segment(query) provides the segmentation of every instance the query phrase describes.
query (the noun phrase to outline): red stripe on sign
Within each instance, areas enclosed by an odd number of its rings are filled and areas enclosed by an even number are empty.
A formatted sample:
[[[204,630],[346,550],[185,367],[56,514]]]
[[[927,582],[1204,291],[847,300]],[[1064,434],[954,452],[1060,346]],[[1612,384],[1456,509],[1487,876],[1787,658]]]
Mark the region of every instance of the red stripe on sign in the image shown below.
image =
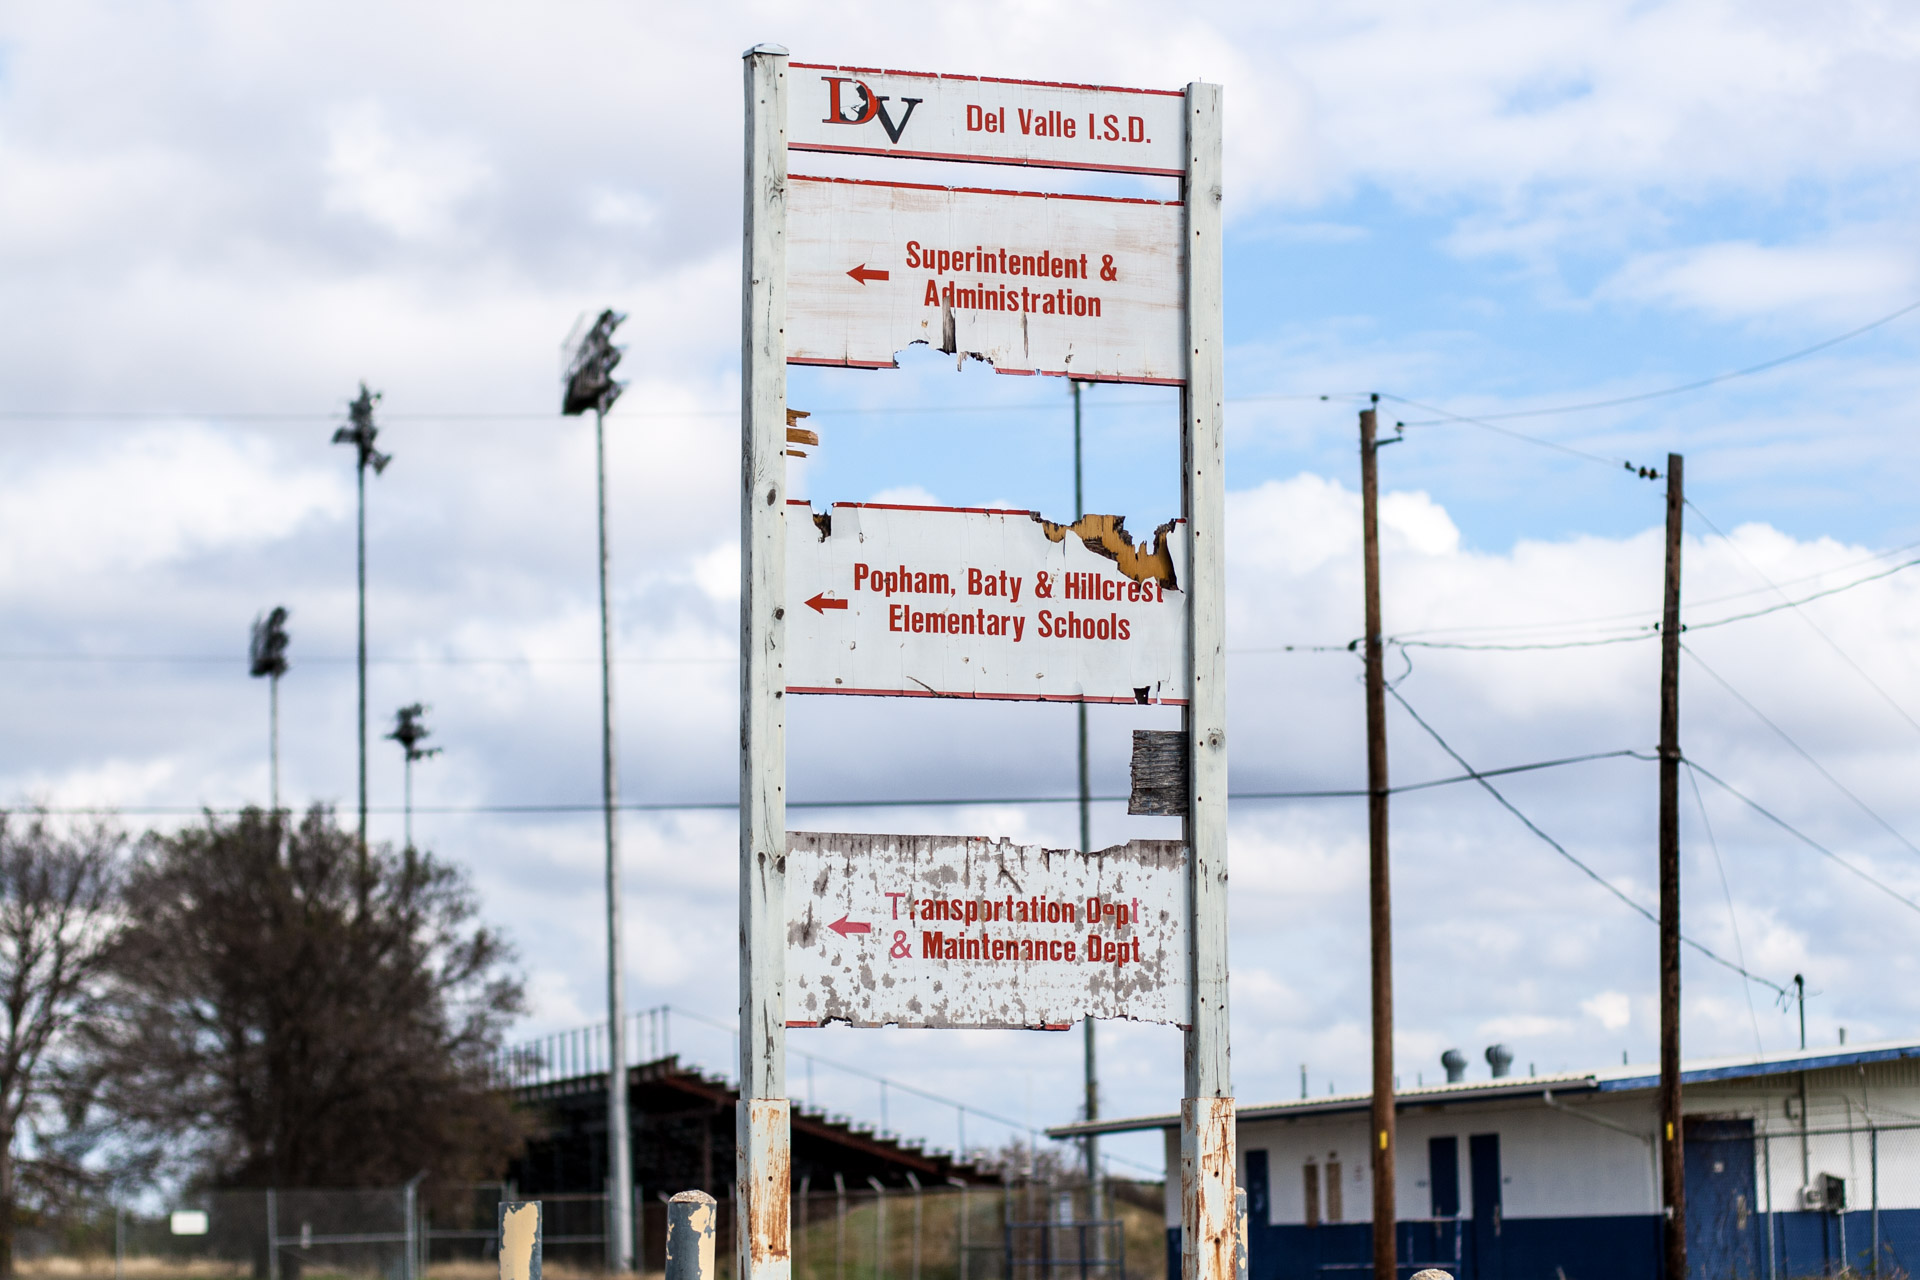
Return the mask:
[[[838,502],[833,502],[833,508],[852,508],[882,510],[901,510],[1037,517],[1039,513],[1031,510],[996,508],[957,507],[930,505]]]
[[[1049,168],[1173,177],[1184,177],[1184,169],[1162,167],[1078,162],[1054,159],[1034,160],[1021,157],[1000,157],[969,153],[926,151],[800,143],[789,143],[789,150],[819,153],[882,156],[940,161],[1005,164]]]
[[[817,1027],[823,1024],[816,1021],[789,1020],[784,1024],[790,1028],[808,1028]]]
[[[789,182],[811,182],[904,189],[1014,197],[1158,206],[1178,208],[1183,206],[1183,201],[1066,193],[1056,193],[899,182],[881,180],[826,177],[811,175],[789,175]]]
[[[1180,387],[1185,385],[1185,379],[1121,375],[1095,375],[1067,370],[1005,369],[994,366],[994,372],[1017,376],[1036,375],[1058,377],[1070,377],[1083,381],[1123,384]],[[815,357],[802,357],[788,356],[786,364],[814,367],[879,369],[898,369],[898,362],[869,361]]]
[[[789,62],[789,68],[797,69],[838,71],[931,80],[944,80],[969,83],[1004,84],[1155,96],[1184,97],[1184,90],[1155,90],[1113,86],[941,73],[932,73],[867,67]]]
[[[879,369],[898,369],[897,361],[890,362],[878,361],[862,361],[846,359],[812,358],[788,356],[787,363],[793,365]]]
[[[1077,703],[1118,705],[1186,706],[1189,700],[1172,698],[1151,698],[1144,704],[1132,697],[1108,697],[1031,694],[1004,694],[930,691],[923,689],[874,689],[868,688],[787,686],[786,693],[793,694],[941,698],[975,700]]]

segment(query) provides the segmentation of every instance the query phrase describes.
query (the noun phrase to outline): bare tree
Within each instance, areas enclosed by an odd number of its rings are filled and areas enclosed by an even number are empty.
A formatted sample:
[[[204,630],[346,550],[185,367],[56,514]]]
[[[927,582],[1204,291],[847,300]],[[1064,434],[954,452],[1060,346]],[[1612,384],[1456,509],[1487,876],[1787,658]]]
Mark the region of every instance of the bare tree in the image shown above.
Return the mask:
[[[118,932],[115,900],[122,869],[123,836],[102,825],[67,833],[56,831],[41,813],[22,817],[0,810],[0,1012],[5,1022],[0,1027],[0,1278],[13,1276],[13,1247],[21,1181],[17,1143],[50,1110],[78,1030],[96,1009]]]
[[[422,1171],[457,1182],[497,1175],[520,1142],[520,1122],[487,1073],[507,1020],[521,1008],[521,988],[505,939],[477,921],[477,903],[464,874],[427,853],[378,847],[368,851],[324,809],[314,808],[292,833],[262,810],[143,841],[128,877],[125,927],[106,1008],[91,1027],[97,1094],[123,1153],[152,1169],[226,1187],[391,1185]]]

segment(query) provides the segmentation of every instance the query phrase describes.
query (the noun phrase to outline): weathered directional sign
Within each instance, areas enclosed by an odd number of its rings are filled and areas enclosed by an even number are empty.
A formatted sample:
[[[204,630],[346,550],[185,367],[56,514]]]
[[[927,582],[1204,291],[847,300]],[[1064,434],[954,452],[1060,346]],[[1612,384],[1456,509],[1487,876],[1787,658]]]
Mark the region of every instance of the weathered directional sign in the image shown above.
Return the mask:
[[[1072,526],[1051,523],[1028,511],[840,503],[817,515],[806,502],[788,504],[788,692],[1182,705],[1187,697],[1186,540],[1175,520],[1136,545],[1120,517],[1093,515]]]
[[[1185,162],[1184,93],[793,63],[787,138],[789,149],[1121,171],[1182,176]]]
[[[1090,1016],[1183,1024],[1187,1017],[1187,882],[1184,845],[1166,841],[1136,841],[1089,853],[953,836],[856,835],[792,832],[787,867],[787,1019],[790,1026],[832,1022],[927,1027],[1058,1028]]]
[[[977,190],[908,184],[792,176],[788,188],[788,361],[792,363],[891,368],[899,351],[916,342],[986,360],[1001,372],[1065,374],[1086,378],[1178,385],[1185,374],[1181,208],[1177,202]]]

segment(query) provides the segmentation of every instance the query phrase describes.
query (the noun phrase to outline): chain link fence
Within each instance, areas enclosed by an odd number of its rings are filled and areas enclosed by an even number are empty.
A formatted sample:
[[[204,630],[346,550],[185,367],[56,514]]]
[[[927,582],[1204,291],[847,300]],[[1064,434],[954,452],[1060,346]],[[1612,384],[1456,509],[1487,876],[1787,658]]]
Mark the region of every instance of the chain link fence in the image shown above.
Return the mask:
[[[1752,1257],[1736,1256],[1728,1274],[1778,1280],[1851,1274],[1902,1278],[1920,1274],[1920,1124],[1761,1134],[1755,1138],[1755,1197],[1750,1206],[1737,1194],[1730,1204],[1701,1205],[1702,1212],[1731,1220],[1712,1224],[1719,1239],[1753,1240]],[[1739,1244],[1738,1255],[1747,1254],[1747,1245]]]
[[[125,1209],[53,1227],[21,1230],[16,1250],[22,1276],[67,1280],[484,1280],[497,1274],[497,1209],[502,1199],[537,1199],[542,1203],[545,1269],[556,1276],[604,1274],[610,1266],[605,1195],[519,1193],[510,1183],[450,1187],[416,1183],[399,1187],[345,1190],[214,1191],[180,1195],[163,1213]],[[993,1186],[888,1187],[837,1182],[824,1188],[805,1179],[793,1189],[793,1280],[1164,1280],[1165,1242],[1160,1184],[1108,1181],[1096,1206],[1082,1186],[1040,1183]],[[668,1188],[646,1188],[636,1192],[636,1253],[643,1275],[663,1272]],[[734,1207],[729,1190],[721,1189],[717,1244],[718,1280],[733,1278]]]

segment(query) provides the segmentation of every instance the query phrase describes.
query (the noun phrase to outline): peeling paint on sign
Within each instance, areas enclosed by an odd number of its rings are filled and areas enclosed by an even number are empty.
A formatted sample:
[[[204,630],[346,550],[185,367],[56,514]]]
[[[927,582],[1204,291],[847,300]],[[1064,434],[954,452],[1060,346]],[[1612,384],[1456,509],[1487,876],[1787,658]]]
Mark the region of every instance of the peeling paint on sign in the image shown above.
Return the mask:
[[[816,65],[792,62],[787,145],[795,151],[818,151],[1178,175],[1184,173],[1184,94],[1180,92]]]
[[[1001,372],[1178,385],[1185,379],[1183,207],[1176,202],[967,189],[794,175],[788,181],[788,279],[787,358],[790,363],[893,368],[897,352],[915,343],[988,362]]]
[[[1170,841],[1135,841],[1086,854],[983,838],[790,832],[787,877],[787,1016],[789,1025],[853,1024],[977,1028],[1061,1028],[1087,1017],[1181,1024],[1188,1014],[1187,862],[1185,845]]]
[[[1071,526],[1046,522],[1033,512],[838,502],[820,514],[807,503],[790,502],[788,508],[789,692],[1181,705],[1188,697],[1187,543],[1183,522],[1169,521],[1136,546],[1121,516],[1090,515]]]

